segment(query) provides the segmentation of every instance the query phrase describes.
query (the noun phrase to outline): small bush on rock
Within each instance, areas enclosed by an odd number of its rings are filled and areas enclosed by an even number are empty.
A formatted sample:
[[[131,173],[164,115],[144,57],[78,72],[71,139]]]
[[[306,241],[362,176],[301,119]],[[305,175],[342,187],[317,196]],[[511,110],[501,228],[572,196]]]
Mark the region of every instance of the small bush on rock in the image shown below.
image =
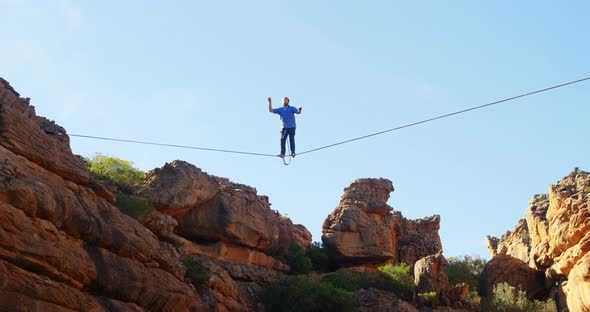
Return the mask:
[[[492,296],[482,301],[482,305],[481,307],[482,311],[495,312],[557,312],[557,308],[555,302],[550,299],[544,302],[536,300],[532,301],[528,300],[524,291],[516,291],[515,288],[506,283],[494,285]]]
[[[414,284],[414,280],[412,272],[412,267],[403,262],[396,265],[388,264],[384,266],[379,267],[378,270],[386,275],[399,284],[402,288],[407,289],[412,289]]]
[[[397,295],[401,298],[407,301],[412,300],[413,292],[413,283],[409,283],[393,278],[388,274],[381,271],[371,272],[361,272],[341,270],[325,276],[323,281],[331,284],[338,288],[341,288],[350,291],[355,291],[359,289],[365,289],[374,288],[395,293]]]
[[[103,155],[103,154],[98,153],[91,159],[86,160],[91,175],[97,179],[116,186],[121,191],[130,194],[134,192],[138,185],[142,183],[146,174],[138,169],[134,168],[132,162],[113,157]]]
[[[203,261],[199,259],[195,259],[191,257],[185,257],[183,263],[187,269],[184,277],[190,278],[192,283],[196,286],[203,285],[208,282],[210,277],[209,272],[203,263]]]

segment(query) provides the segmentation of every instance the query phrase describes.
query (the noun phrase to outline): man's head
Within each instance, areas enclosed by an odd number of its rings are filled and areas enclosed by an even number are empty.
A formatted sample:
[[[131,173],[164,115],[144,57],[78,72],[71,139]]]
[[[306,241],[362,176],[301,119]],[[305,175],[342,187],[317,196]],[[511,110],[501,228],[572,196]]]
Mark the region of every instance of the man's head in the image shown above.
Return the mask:
[[[282,102],[283,102],[283,106],[288,106],[289,104],[289,98],[287,97],[283,97]]]

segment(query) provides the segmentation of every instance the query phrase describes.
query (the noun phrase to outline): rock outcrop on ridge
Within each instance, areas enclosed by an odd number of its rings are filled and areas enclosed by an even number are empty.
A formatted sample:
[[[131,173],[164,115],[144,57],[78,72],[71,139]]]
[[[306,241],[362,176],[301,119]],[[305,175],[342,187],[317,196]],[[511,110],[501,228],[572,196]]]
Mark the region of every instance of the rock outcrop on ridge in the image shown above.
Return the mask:
[[[398,263],[403,262],[412,265],[419,259],[442,251],[442,246],[438,232],[440,225],[440,219],[438,215],[417,220],[404,219],[400,212],[394,210],[387,203],[390,194],[394,189],[391,181],[386,179],[359,179],[354,181],[346,188],[338,206],[324,221],[322,229],[322,241],[339,266],[366,265],[380,265],[386,263]]]
[[[493,284],[505,282],[524,290],[533,298],[541,298],[550,297],[555,299],[560,309],[569,308],[569,311],[590,311],[590,174],[575,168],[572,173],[563,178],[554,185],[550,185],[548,194],[534,196],[530,201],[524,219],[520,220],[514,230],[507,233],[500,238],[488,237],[488,246],[493,259],[485,266],[484,277],[480,282],[481,291],[485,296]]]

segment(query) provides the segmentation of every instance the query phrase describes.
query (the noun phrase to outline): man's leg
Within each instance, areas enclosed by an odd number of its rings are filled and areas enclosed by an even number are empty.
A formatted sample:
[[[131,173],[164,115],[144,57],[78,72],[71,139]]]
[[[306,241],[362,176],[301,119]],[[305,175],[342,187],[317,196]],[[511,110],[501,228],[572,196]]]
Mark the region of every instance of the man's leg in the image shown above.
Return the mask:
[[[285,155],[285,145],[287,137],[287,132],[285,128],[284,128],[282,129],[281,130],[281,138],[280,143],[281,151],[280,155]]]
[[[289,132],[290,147],[292,155],[293,157],[295,154],[295,138],[294,140],[295,132],[295,128],[290,128],[288,132]]]

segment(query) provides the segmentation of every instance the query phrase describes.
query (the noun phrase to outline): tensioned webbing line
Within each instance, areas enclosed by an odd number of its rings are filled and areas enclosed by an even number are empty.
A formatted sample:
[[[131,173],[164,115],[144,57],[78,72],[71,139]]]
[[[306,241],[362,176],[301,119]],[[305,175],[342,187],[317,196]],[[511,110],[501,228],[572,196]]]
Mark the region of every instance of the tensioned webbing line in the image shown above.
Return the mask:
[[[323,146],[298,153],[298,156],[304,154],[336,146],[367,138],[413,126],[452,116],[475,110],[532,95],[574,84],[588,80],[590,80],[590,77],[580,79],[576,80],[545,88],[496,101],[481,105],[446,114],[426,119],[389,129],[373,133],[347,140]],[[275,157],[277,155],[270,154],[222,149],[192,146],[172,144],[153,142],[134,140],[111,138],[77,134],[69,134],[69,136],[93,139],[95,139],[140,144],[191,149],[218,152],[241,154],[256,156]]]
[[[590,77],[584,78],[553,86],[519,95],[507,98],[489,103],[454,112],[423,120],[385,130],[373,133],[359,137],[324,146],[312,149],[299,153],[297,154],[300,155],[316,151],[359,140],[378,135],[425,123],[436,120],[471,111],[498,104],[520,98],[543,92],[588,80],[590,80]]]
[[[171,144],[152,142],[132,140],[111,138],[94,136],[74,134],[67,134],[70,136],[86,138],[103,140],[123,142],[140,144],[161,146],[181,148],[220,152],[251,155],[258,156],[276,157],[276,155],[269,154],[248,152],[242,151],[237,151],[224,149],[220,149],[201,147],[181,145]]]

